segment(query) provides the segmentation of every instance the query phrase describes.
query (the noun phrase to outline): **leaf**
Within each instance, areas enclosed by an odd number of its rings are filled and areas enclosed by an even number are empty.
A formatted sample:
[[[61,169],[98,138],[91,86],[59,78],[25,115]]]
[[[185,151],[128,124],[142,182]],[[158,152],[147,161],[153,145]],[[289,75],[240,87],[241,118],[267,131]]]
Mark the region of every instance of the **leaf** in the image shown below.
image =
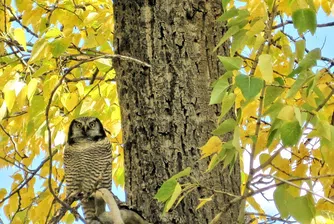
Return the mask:
[[[295,95],[308,79],[309,77],[308,73],[307,72],[304,72],[300,73],[300,74],[297,79],[291,87],[287,93],[286,98],[288,99],[294,97]]]
[[[298,143],[302,133],[301,127],[298,121],[294,121],[290,122],[284,122],[280,129],[280,132],[282,140],[284,146],[293,146]]]
[[[94,63],[95,63],[98,68],[101,72],[105,72],[109,71],[112,67],[112,61],[111,59],[101,58],[97,60],[96,59]]]
[[[212,197],[214,196],[212,196],[208,198],[200,198],[199,200],[200,202],[196,208],[196,210],[197,210],[207,203],[208,202],[212,201]]]
[[[7,88],[9,89],[4,90],[4,97],[8,111],[11,112],[12,109],[14,105],[16,97],[15,92],[16,91],[11,89]]]
[[[7,193],[7,190],[5,188],[1,188],[0,191],[0,199],[3,199]]]
[[[307,8],[303,9],[299,9],[293,12],[292,17],[293,22],[294,26],[298,31],[300,33],[302,33],[306,31],[306,30],[310,30],[311,33],[314,34],[316,30],[317,25],[317,21],[316,14],[312,9],[308,9]]]
[[[40,39],[38,40],[37,40],[32,49],[31,56],[29,60],[29,64],[31,64],[39,60],[44,57],[44,54],[46,47],[48,43],[45,39]]]
[[[218,56],[218,57],[223,64],[224,68],[228,71],[237,70],[239,70],[242,64],[243,60],[241,58],[237,57],[226,57]]]
[[[214,85],[213,89],[211,93],[210,103],[209,103],[210,105],[215,104],[221,103],[225,93],[230,84],[229,84],[227,79],[222,78],[222,79],[217,80],[215,84]]]
[[[284,90],[283,88],[275,86],[268,86],[265,91],[264,100],[264,108],[268,107],[270,104],[274,103],[277,97],[281,95],[281,94]]]
[[[205,172],[208,172],[215,168],[219,163],[220,162],[225,158],[226,154],[226,149],[223,148],[218,154],[214,154],[211,159],[207,169]]]
[[[6,102],[4,100],[0,109],[0,121],[2,121],[2,119],[6,116],[7,110]]]
[[[251,77],[244,75],[239,75],[235,77],[236,86],[241,90],[243,95],[247,101],[252,99],[260,92],[263,87],[263,80],[259,78],[255,77]]]
[[[305,40],[299,40],[295,42],[296,50],[296,55],[298,60],[302,60],[303,56],[304,56],[306,44]]]
[[[226,21],[229,19],[238,15],[238,11],[240,11],[234,7],[231,7],[233,8],[227,10],[219,17],[218,17],[217,21],[221,22]]]
[[[263,165],[267,160],[268,162],[268,160],[271,156],[267,153],[262,153],[261,155],[260,153],[259,160],[261,165]],[[262,169],[264,170],[267,168],[265,167]]]
[[[280,120],[290,121],[294,120],[295,116],[294,107],[290,106],[291,105],[286,105],[286,106],[282,108],[277,116],[277,118],[282,119]]]
[[[288,192],[285,184],[284,184],[277,187],[273,194],[274,201],[277,209],[280,213],[281,214],[281,218],[285,219],[286,218],[289,216],[289,210],[287,205],[294,199],[292,197]]]
[[[226,120],[221,124],[220,124],[218,128],[213,131],[212,134],[217,135],[224,135],[225,133],[233,131],[236,126],[237,126],[237,122],[233,119],[231,118]]]
[[[176,186],[179,183],[174,179],[170,179],[166,181],[165,181],[159,189],[157,193],[154,197],[156,199],[160,202],[164,202],[168,200],[172,195]]]
[[[58,57],[64,53],[68,48],[71,44],[71,39],[69,38],[61,38],[56,40],[51,43],[51,52],[54,57]]]
[[[34,78],[32,79],[31,79],[28,85],[28,88],[27,97],[29,101],[30,105],[31,105],[32,98],[37,88],[38,80],[39,79]]]
[[[237,26],[233,26],[229,28],[225,33],[217,45],[213,50],[214,53],[225,41],[226,41],[233,35],[239,31],[241,29]]]
[[[231,109],[235,102],[235,99],[236,97],[234,93],[229,93],[231,94],[226,93],[222,101],[221,111],[220,118],[221,118]]]
[[[321,57],[321,51],[319,48],[315,48],[317,49],[314,49],[307,54],[303,60],[301,60],[296,70],[295,68],[288,76],[289,78],[294,77],[295,74],[299,74],[299,73],[308,69],[312,67],[317,65],[317,59],[318,61]]]
[[[222,141],[216,136],[212,136],[205,145],[200,148],[201,152],[201,156],[202,155],[200,159],[206,158],[214,153],[218,152],[222,147]]]
[[[227,8],[227,6],[230,1],[231,0],[222,0],[222,6],[224,10],[224,11],[228,11]]]
[[[230,51],[230,55],[234,55],[235,53],[236,52],[243,49],[246,43],[248,36],[246,35],[247,31],[248,30],[243,29],[239,31],[233,36],[233,38],[232,43]]]
[[[191,167],[187,167],[187,168],[180,172],[172,176],[170,179],[177,179],[185,176],[189,176],[189,175],[191,171]]]
[[[314,203],[311,195],[308,194],[303,196],[294,198],[294,200],[289,201],[288,206],[287,206],[291,215],[297,222],[302,223],[311,223],[312,219],[314,218],[316,213]]]
[[[50,28],[47,32],[46,31],[45,38],[49,39],[50,38],[55,38],[59,36],[62,36],[62,32],[56,27],[54,27]]]
[[[14,38],[21,46],[22,44],[22,46],[25,51],[27,50],[26,47],[26,40],[24,30],[21,28],[16,28],[14,31]]]
[[[269,84],[271,84],[273,80],[273,71],[271,55],[267,54],[263,54],[259,56],[259,64],[258,62],[259,69],[261,73],[264,80]]]
[[[173,205],[178,197],[180,196],[182,189],[179,183],[177,183],[171,196],[167,202],[166,203],[164,208],[164,212],[168,212],[169,210]]]

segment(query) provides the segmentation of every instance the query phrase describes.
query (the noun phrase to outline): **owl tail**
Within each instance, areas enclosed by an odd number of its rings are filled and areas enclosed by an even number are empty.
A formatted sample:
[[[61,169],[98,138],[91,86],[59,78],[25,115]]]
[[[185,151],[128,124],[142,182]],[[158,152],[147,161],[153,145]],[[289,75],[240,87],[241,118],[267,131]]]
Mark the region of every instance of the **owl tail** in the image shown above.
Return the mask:
[[[90,197],[87,199],[85,199],[81,201],[82,206],[84,213],[84,215],[86,223],[90,224],[91,223],[95,223],[92,221],[96,220],[95,209],[95,201],[94,197]]]

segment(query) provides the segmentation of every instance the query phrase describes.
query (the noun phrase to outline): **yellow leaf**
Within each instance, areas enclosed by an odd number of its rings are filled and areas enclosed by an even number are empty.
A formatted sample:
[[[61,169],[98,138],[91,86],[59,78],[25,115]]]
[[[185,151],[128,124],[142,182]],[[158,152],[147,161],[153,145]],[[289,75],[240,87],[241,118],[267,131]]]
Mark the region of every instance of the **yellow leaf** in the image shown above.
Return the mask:
[[[45,57],[48,50],[49,50],[50,53],[50,48],[46,46],[48,46],[48,42],[44,39],[39,39],[34,45],[32,50],[30,59],[29,60],[29,64],[33,63]],[[50,55],[51,57],[51,54]]]
[[[210,201],[212,201],[212,196],[208,198],[201,198],[199,199],[200,203],[199,204],[196,208],[196,210],[197,210],[203,206],[205,204]]]
[[[30,105],[31,103],[31,101],[36,90],[37,89],[38,79],[34,78],[32,79],[31,79],[28,85],[28,90],[27,97],[29,101]]]
[[[259,68],[263,78],[267,83],[267,84],[271,84],[273,80],[273,71],[271,55],[267,54],[261,54],[259,58]]]
[[[0,191],[0,199],[3,199],[7,193],[7,190],[5,188],[1,188]]]
[[[331,10],[329,4],[330,1],[326,0],[321,0],[321,4],[322,8],[324,11],[325,13],[326,11],[327,16],[329,16],[331,12]]]
[[[256,210],[260,213],[264,213],[264,212],[260,205],[255,201],[254,197],[248,197],[247,200],[248,203]]]
[[[76,105],[77,107],[78,99],[78,95],[75,93],[65,93],[67,94],[63,94],[61,100],[62,103],[68,111],[71,111]]]
[[[222,141],[216,136],[212,136],[205,145],[200,148],[201,152],[202,151],[201,155],[202,153],[201,159],[205,158],[213,154],[214,153],[218,152],[222,147]]]
[[[282,108],[277,117],[278,118],[282,120],[289,121],[290,121],[294,120],[295,116],[294,107],[293,107],[289,105],[288,105],[283,108]]]
[[[15,102],[15,98],[16,98],[15,94],[15,90],[8,89],[5,91],[4,92],[6,105],[9,112],[11,112],[12,109]]]
[[[4,100],[0,109],[0,121],[6,116],[7,106],[6,107],[6,103]]]
[[[21,28],[16,28],[14,31],[14,38],[24,49],[26,52],[26,40],[24,30]]]

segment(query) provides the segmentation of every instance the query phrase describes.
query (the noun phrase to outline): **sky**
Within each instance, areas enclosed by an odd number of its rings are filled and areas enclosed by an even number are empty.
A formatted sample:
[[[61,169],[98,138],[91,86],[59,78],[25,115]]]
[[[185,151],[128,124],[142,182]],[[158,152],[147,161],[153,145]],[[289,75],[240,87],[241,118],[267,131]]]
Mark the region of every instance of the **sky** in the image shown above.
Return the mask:
[[[322,28],[318,28],[314,36],[309,33],[305,34],[308,51],[316,48],[321,48],[322,52],[322,56],[329,58],[334,58],[334,31],[333,27],[326,27]],[[11,168],[4,168],[0,170],[0,188],[6,188],[9,193],[12,181],[11,175],[13,175],[14,170]],[[261,195],[257,195],[256,199],[266,211],[271,214],[276,214],[277,210],[273,202],[267,202]],[[334,16],[327,17],[321,9],[317,16],[317,20],[318,24],[328,23],[334,21]],[[117,188],[113,185],[113,193],[117,195],[121,200],[125,201],[125,195],[123,189]],[[299,36],[296,31],[295,31],[292,24],[290,24],[285,27],[285,31],[291,34],[295,37]],[[31,167],[28,168],[33,169],[39,165],[41,160],[43,160],[45,156],[38,156],[34,161]],[[5,224],[9,223],[4,214],[1,207],[0,212],[0,216],[2,220]],[[244,160],[245,164],[245,167],[248,167],[249,160],[247,160],[247,155]],[[273,190],[266,193],[267,196],[271,198]],[[318,63],[319,67],[318,66],[319,71],[323,65],[320,63]]]

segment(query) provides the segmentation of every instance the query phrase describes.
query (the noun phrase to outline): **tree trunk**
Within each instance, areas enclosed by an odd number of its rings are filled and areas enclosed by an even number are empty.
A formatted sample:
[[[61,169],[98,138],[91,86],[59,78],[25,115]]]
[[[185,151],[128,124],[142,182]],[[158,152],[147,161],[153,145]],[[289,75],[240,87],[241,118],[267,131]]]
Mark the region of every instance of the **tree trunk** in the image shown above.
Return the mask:
[[[200,148],[211,137],[211,131],[215,128],[219,111],[218,106],[209,106],[211,83],[223,74],[223,69],[217,59],[217,54],[212,52],[224,31],[223,24],[214,21],[222,13],[221,0],[202,1],[194,0],[128,0],[124,1],[114,0],[115,23],[115,36],[114,45],[116,53],[136,58],[150,64],[151,68],[145,67],[129,60],[114,60],[113,65],[116,71],[118,90],[122,114],[122,120],[125,156],[126,180],[126,190],[128,203],[136,207],[152,223],[198,223],[202,224],[209,223],[232,197],[222,195],[215,196],[213,201],[196,211],[195,209],[199,202],[197,198],[210,196],[214,193],[206,188],[222,190],[238,195],[240,184],[240,168],[237,164],[230,175],[219,166],[209,173],[203,173],[207,168],[208,160],[200,160]],[[185,197],[182,203],[166,215],[162,217],[163,205],[153,198],[159,188],[163,182],[187,167],[192,167],[192,174],[205,188],[200,188]],[[223,217],[222,223],[236,223],[239,207],[235,205]],[[218,54],[226,55],[228,45],[224,46]]]

